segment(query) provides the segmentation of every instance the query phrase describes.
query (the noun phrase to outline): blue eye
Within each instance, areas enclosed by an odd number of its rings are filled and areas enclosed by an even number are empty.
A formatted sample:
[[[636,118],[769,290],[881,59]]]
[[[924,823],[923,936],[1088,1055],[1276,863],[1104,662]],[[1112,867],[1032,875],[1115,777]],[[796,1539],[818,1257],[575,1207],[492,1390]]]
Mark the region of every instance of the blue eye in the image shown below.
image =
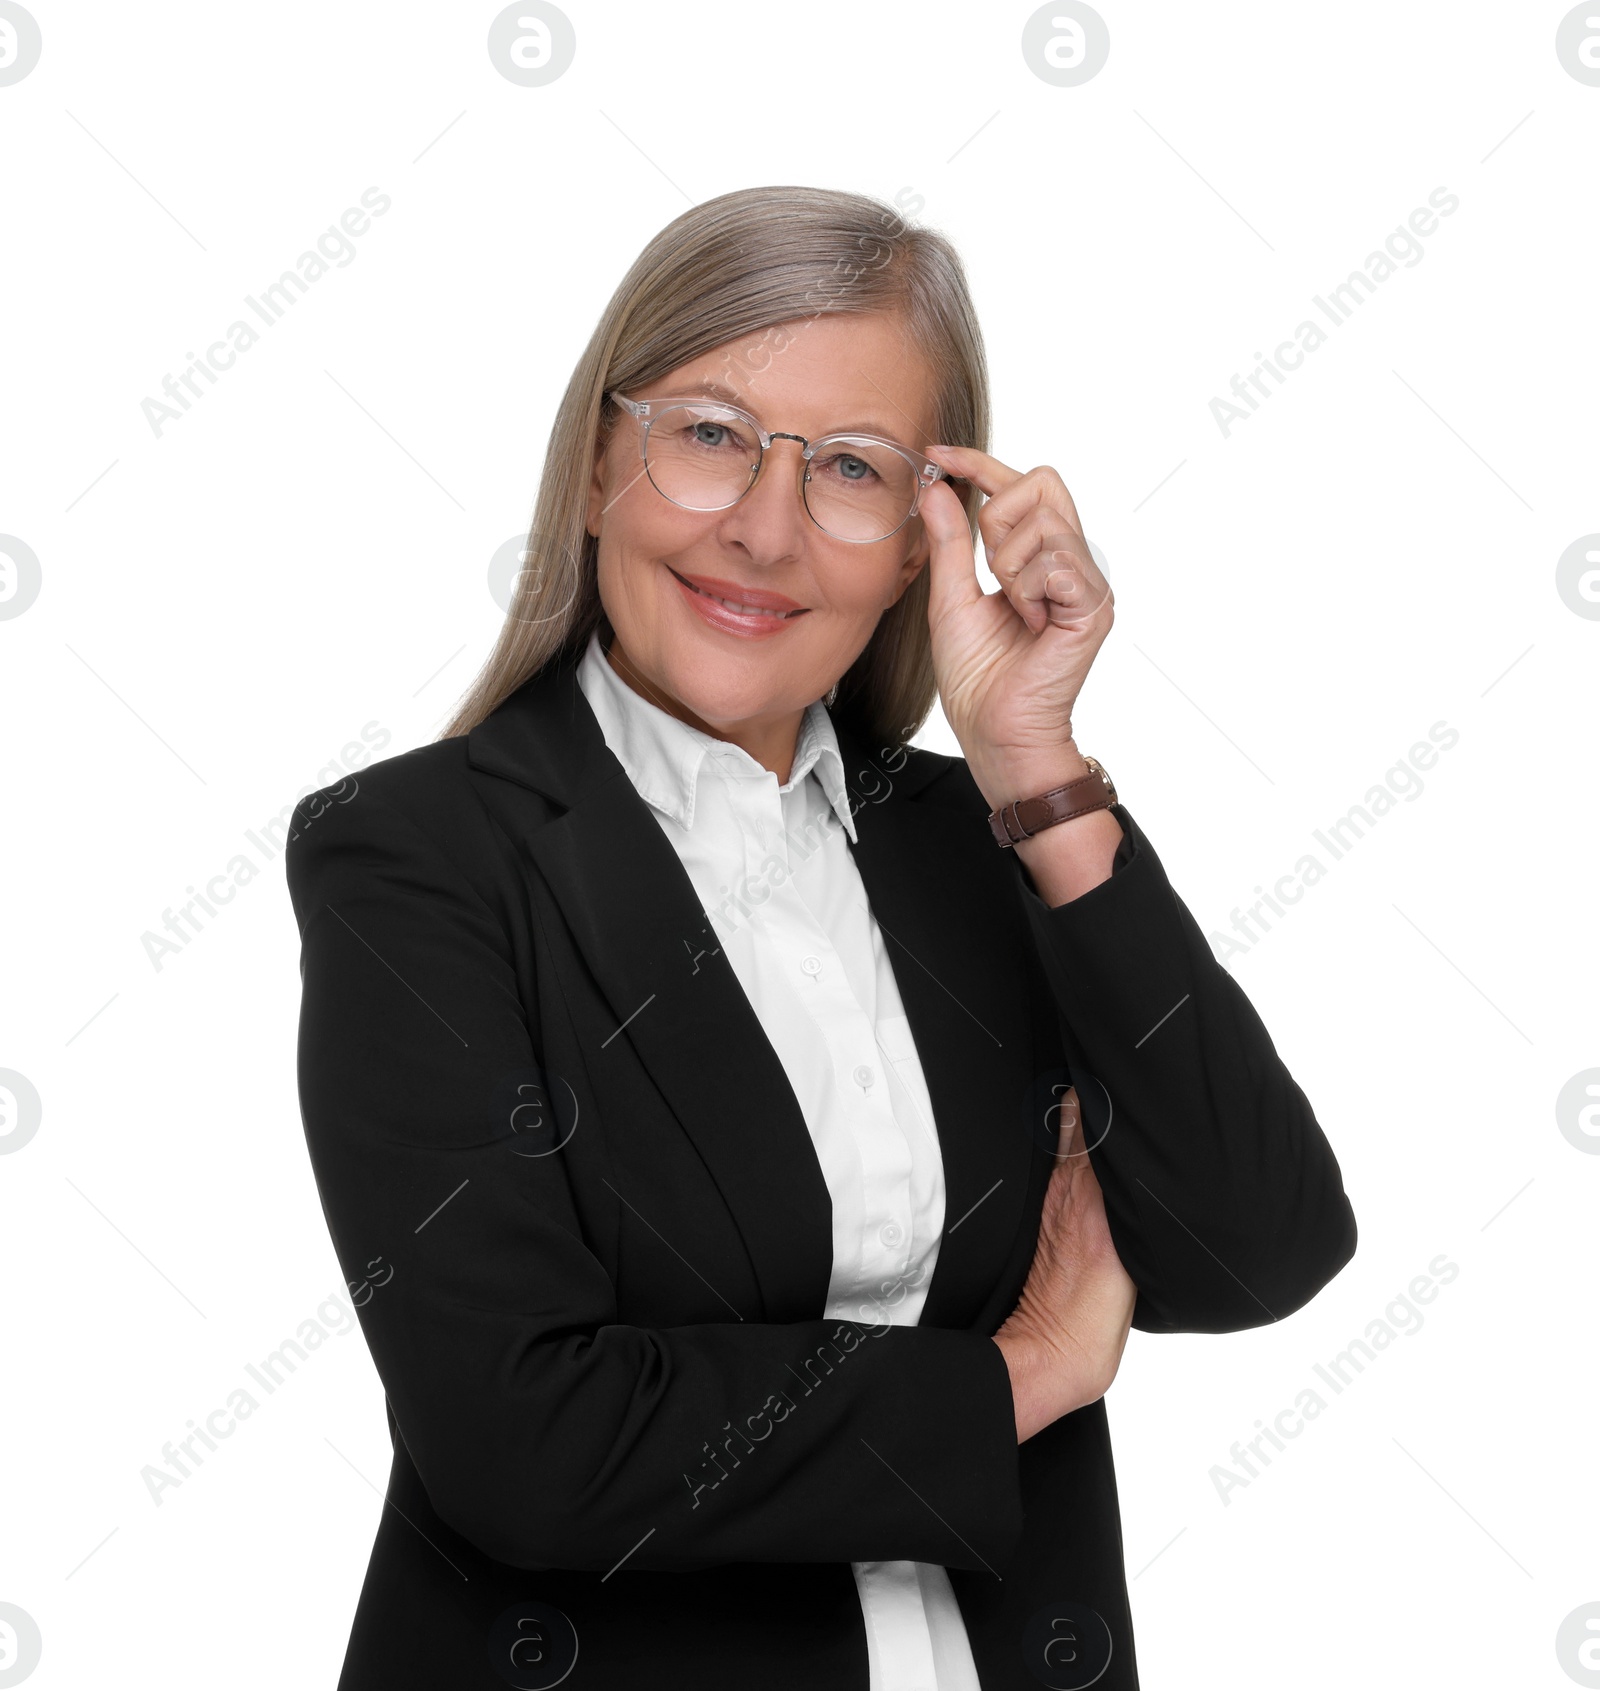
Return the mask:
[[[854,455],[843,453],[827,459],[819,467],[837,475],[842,480],[859,485],[871,479],[877,479],[877,472],[866,460]]]

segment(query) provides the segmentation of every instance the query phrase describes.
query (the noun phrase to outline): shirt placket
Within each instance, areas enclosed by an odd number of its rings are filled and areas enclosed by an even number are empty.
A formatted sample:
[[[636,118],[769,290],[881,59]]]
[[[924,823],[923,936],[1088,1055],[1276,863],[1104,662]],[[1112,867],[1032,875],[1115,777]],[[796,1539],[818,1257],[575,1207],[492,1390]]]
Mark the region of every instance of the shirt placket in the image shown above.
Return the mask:
[[[913,1152],[896,1111],[892,1083],[874,1029],[875,1005],[865,1006],[858,1000],[833,935],[810,907],[792,874],[783,885],[784,943],[799,977],[802,998],[823,1033],[832,1064],[835,1094],[854,1147],[859,1174],[859,1223],[850,1264],[836,1263],[836,1303],[851,1297],[849,1318],[893,1322],[904,1299],[900,1291],[912,1250]],[[780,833],[786,818],[798,830],[824,802],[814,782],[813,790],[767,795],[779,801],[770,814],[772,828]],[[838,828],[831,809],[821,819],[832,829]],[[792,865],[785,838],[775,846]],[[828,838],[822,849],[837,851],[842,842]]]

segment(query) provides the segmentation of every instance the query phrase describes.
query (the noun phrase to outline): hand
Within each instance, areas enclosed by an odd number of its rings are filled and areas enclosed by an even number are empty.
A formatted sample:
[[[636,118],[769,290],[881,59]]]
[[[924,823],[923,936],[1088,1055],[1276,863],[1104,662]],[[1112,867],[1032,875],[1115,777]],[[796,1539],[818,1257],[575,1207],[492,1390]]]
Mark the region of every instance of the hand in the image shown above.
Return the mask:
[[[1116,1376],[1130,1328],[1136,1293],[1111,1240],[1101,1191],[1084,1143],[1076,1090],[1070,1088],[1062,1102],[1057,1157],[1044,1199],[1034,1259],[1017,1308],[995,1334],[1011,1373],[1019,1444],[1060,1417],[1102,1397]]]
[[[1046,465],[1023,474],[976,449],[930,446],[927,458],[977,485],[988,497],[977,522],[1001,590],[986,595],[978,582],[967,515],[955,491],[941,481],[924,492],[919,510],[930,538],[930,629],[935,672],[943,709],[981,791],[993,807],[1052,787],[1087,771],[1073,741],[1072,716],[1087,671],[1113,623],[1113,594],[1090,553],[1073,500],[1058,473]]]

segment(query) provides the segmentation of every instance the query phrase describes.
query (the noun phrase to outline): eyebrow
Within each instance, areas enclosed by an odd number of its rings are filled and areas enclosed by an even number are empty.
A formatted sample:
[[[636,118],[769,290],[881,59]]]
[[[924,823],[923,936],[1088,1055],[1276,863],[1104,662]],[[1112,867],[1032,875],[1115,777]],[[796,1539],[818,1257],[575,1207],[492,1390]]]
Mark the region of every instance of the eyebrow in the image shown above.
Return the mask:
[[[756,406],[744,396],[714,380],[707,379],[686,386],[677,393],[667,397],[686,397],[698,395],[720,400],[756,414]],[[876,421],[840,425],[825,432],[837,434],[861,433],[875,435],[909,445],[900,434]]]

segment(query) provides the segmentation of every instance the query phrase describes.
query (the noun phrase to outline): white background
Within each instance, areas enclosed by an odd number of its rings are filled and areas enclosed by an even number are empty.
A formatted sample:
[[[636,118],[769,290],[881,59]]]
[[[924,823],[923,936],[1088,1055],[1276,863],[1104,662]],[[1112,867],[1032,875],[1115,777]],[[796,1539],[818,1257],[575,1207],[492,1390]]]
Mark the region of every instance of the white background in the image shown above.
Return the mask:
[[[554,405],[603,304],[644,241],[691,203],[759,182],[816,182],[915,203],[965,254],[992,361],[999,457],[1060,468],[1114,582],[1118,617],[1078,711],[1078,741],[1104,762],[1202,928],[1220,933],[1442,721],[1460,740],[1263,938],[1230,961],[1337,1150],[1361,1230],[1357,1257],[1309,1307],[1277,1325],[1228,1337],[1134,1335],[1110,1399],[1142,1678],[1146,1687],[1565,1686],[1556,1629],[1600,1592],[1595,1553],[1595,1210],[1600,1164],[1557,1130],[1558,1091],[1599,1060],[1594,877],[1597,623],[1557,594],[1557,557],[1599,527],[1595,173],[1600,91],[1563,70],[1547,4],[1104,5],[1110,60],[1083,86],[1052,87],[1023,60],[1024,5],[580,4],[572,68],[541,89],[506,81],[485,47],[494,5],[61,6],[39,3],[42,59],[0,98],[6,240],[0,526],[40,558],[38,601],[0,627],[8,795],[0,1067],[24,1073],[44,1101],[38,1134],[0,1162],[4,1488],[0,1591],[43,1631],[37,1687],[333,1685],[380,1509],[390,1450],[379,1383],[357,1333],[331,1339],[159,1507],[140,1476],[341,1287],[300,1132],[294,1072],[299,946],[278,857],[247,843],[376,723],[395,752],[433,739],[496,635],[487,561],[527,525]],[[373,185],[393,204],[275,328],[158,437],[140,407]],[[1459,1276],[1266,1470],[1222,1501],[1212,1475],[1443,1252]],[[1314,307],[1440,187],[1460,205],[1340,329]],[[1225,437],[1209,403],[1308,318],[1330,341]],[[262,872],[158,970],[142,937],[243,850]]]

